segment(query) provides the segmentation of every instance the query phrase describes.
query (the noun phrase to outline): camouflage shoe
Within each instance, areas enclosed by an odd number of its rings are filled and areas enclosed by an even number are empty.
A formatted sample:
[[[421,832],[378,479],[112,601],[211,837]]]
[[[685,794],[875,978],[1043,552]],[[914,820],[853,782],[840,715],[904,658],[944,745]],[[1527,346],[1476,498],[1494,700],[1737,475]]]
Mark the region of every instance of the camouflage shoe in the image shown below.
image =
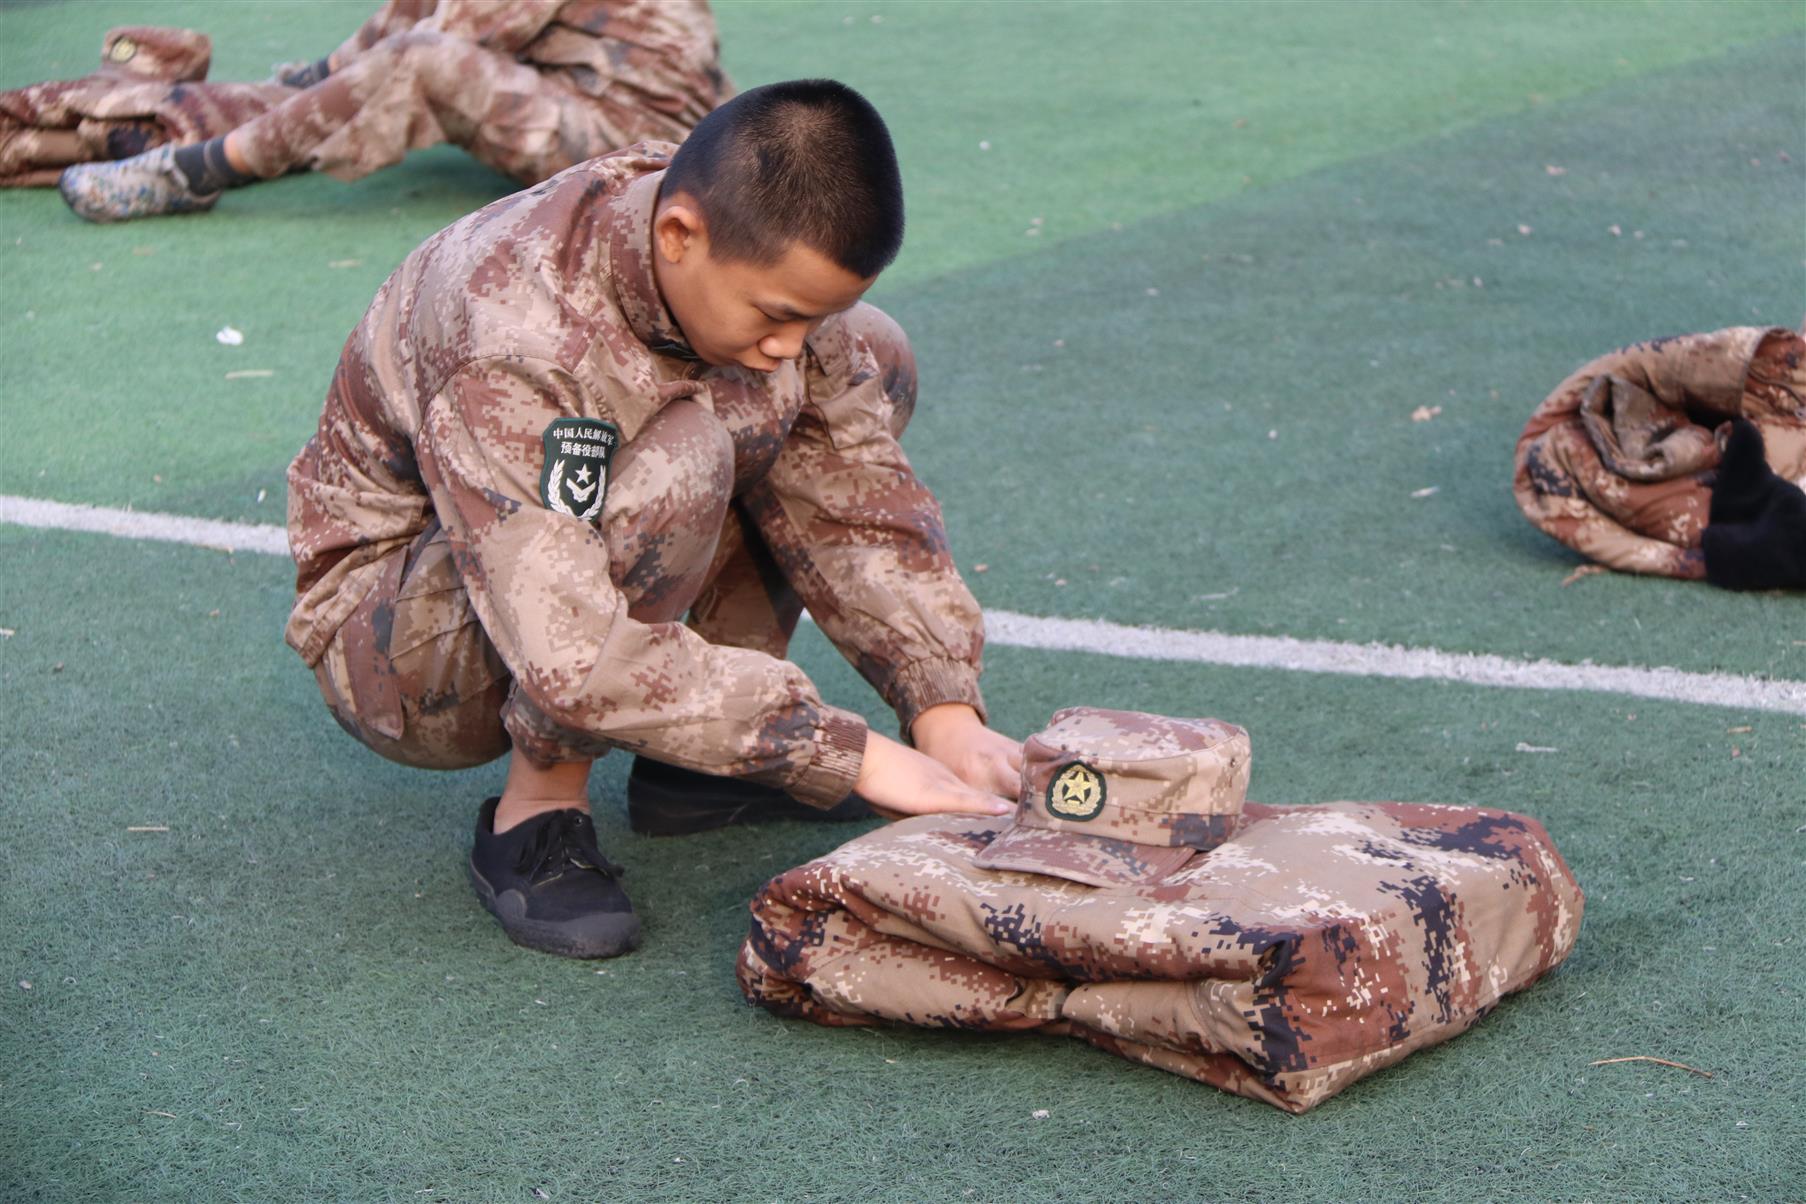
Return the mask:
[[[73,166],[63,171],[58,184],[60,195],[77,215],[91,222],[109,223],[147,216],[203,211],[212,208],[221,194],[217,191],[206,194],[195,193],[174,163],[174,146],[165,145],[127,159]]]
[[[721,777],[675,767],[637,756],[626,784],[630,826],[636,834],[655,836],[685,835],[732,825],[783,820],[842,822],[873,818],[873,812],[863,798],[854,794],[834,807],[826,810],[803,803],[779,789],[740,779]]]
[[[493,828],[498,798],[489,798],[479,812],[468,874],[482,904],[495,916],[511,940],[524,947],[568,957],[601,958],[625,953],[638,945],[641,925],[617,879],[623,871],[600,854],[589,815],[570,808],[537,815],[498,835]]]

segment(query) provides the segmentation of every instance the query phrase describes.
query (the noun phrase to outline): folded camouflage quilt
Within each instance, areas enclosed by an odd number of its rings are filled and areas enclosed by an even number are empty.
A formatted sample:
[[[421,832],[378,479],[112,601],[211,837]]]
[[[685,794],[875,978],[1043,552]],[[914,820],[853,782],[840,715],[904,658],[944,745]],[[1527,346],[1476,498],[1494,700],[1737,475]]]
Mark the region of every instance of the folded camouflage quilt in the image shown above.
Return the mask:
[[[295,91],[279,83],[205,83],[210,60],[211,40],[196,31],[169,28],[133,26],[112,29],[104,36],[100,68],[81,79],[40,83],[0,93],[0,187],[54,186],[62,170],[72,164],[123,158],[165,143],[185,144],[219,136],[280,103]]]
[[[1770,560],[1806,550],[1806,529],[1792,515],[1806,513],[1806,496],[1794,501],[1806,479],[1806,344],[1798,333],[1776,328],[1738,327],[1640,343],[1594,360],[1568,377],[1535,411],[1517,443],[1514,493],[1520,509],[1538,528],[1592,560],[1617,570],[1742,585],[1789,586],[1791,575],[1771,572]],[[1766,526],[1708,541],[1703,534],[1713,521],[1712,499],[1733,419],[1749,421],[1769,469],[1758,483],[1748,472],[1731,484],[1740,491],[1761,487],[1777,503]]]
[[[922,816],[875,831],[770,881],[752,901],[753,923],[737,969],[747,999],[780,1014],[832,1025],[898,1024],[1071,1035],[1111,1052],[1302,1113],[1372,1071],[1465,1031],[1506,995],[1532,983],[1566,957],[1578,933],[1583,900],[1576,882],[1540,823],[1504,811],[1401,803],[1337,803],[1313,808],[1249,805],[1229,839],[1155,880],[1100,887],[1045,874],[983,869],[974,860],[1009,829],[1008,821],[977,817]]]

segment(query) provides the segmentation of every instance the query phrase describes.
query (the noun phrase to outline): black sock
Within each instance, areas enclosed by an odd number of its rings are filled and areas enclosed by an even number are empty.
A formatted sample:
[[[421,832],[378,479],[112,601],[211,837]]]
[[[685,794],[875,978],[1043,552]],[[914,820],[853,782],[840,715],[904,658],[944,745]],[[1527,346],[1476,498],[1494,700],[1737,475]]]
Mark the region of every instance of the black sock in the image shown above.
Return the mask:
[[[221,136],[199,143],[176,148],[173,154],[174,164],[186,180],[191,190],[199,195],[242,186],[257,181],[260,177],[237,171],[228,162],[224,148],[225,137]]]

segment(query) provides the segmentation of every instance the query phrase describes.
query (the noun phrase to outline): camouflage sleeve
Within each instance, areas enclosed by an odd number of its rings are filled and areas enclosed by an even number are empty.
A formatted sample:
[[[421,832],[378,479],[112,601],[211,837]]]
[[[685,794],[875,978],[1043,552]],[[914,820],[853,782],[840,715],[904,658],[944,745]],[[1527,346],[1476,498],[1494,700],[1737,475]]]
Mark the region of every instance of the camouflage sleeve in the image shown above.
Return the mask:
[[[757,651],[711,645],[679,622],[643,623],[629,617],[627,602],[611,581],[607,539],[591,522],[549,509],[540,500],[539,479],[544,460],[542,432],[556,418],[596,414],[577,382],[550,362],[512,356],[478,360],[459,369],[428,405],[416,441],[420,472],[453,549],[475,613],[526,699],[556,728],[717,775],[756,777],[821,806],[831,806],[850,793],[863,757],[864,725],[857,717],[824,705],[810,680],[795,666]]]
[[[905,735],[919,712],[940,703],[960,702],[986,713],[979,687],[983,642],[983,615],[953,563],[939,504],[914,473],[897,439],[915,402],[915,367],[903,333],[878,310],[863,304],[825,325],[811,341],[809,399],[767,477],[745,495],[749,511],[816,623],[898,715]]]
[[[535,39],[556,16],[565,0],[512,0],[504,5],[488,0],[441,0],[427,25],[446,35],[458,37],[503,54],[515,54]]]

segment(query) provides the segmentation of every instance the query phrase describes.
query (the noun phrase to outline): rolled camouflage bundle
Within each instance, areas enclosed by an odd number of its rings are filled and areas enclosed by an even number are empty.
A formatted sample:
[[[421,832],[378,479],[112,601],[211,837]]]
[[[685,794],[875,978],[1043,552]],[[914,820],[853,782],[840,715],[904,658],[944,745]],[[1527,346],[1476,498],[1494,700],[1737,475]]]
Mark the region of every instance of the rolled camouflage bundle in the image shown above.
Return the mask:
[[[902,1024],[1076,1036],[1108,1051],[1295,1112],[1304,1112],[1365,1075],[1466,1030],[1505,995],[1528,986],[1568,955],[1578,932],[1584,899],[1541,824],[1501,810],[1388,802],[1286,807],[1241,803],[1248,762],[1247,734],[1227,723],[1072,709],[1030,744],[1018,814],[1012,825],[981,817],[923,816],[878,830],[772,880],[756,896],[737,972],[747,999],[777,1013],[830,1025]],[[1232,812],[1226,835],[1214,818]]]
[[[166,143],[187,144],[223,134],[293,96],[294,90],[278,83],[204,83],[210,63],[211,41],[204,33],[178,28],[129,26],[110,29],[103,40],[100,67],[81,79],[40,83],[0,93],[0,187],[45,187],[55,185],[65,166],[127,157]]]
[[[1760,568],[1742,564],[1752,545],[1746,540],[1721,542],[1731,563],[1709,572],[1702,534],[1712,520],[1712,496],[1729,421],[1745,418],[1761,437],[1768,467],[1788,485],[1806,485],[1806,344],[1799,334],[1780,328],[1736,327],[1715,332],[1652,340],[1597,358],[1568,377],[1535,411],[1517,443],[1514,494],[1520,508],[1535,526],[1588,558],[1621,571],[1730,583],[1765,579]],[[1778,534],[1806,544],[1806,528]]]

